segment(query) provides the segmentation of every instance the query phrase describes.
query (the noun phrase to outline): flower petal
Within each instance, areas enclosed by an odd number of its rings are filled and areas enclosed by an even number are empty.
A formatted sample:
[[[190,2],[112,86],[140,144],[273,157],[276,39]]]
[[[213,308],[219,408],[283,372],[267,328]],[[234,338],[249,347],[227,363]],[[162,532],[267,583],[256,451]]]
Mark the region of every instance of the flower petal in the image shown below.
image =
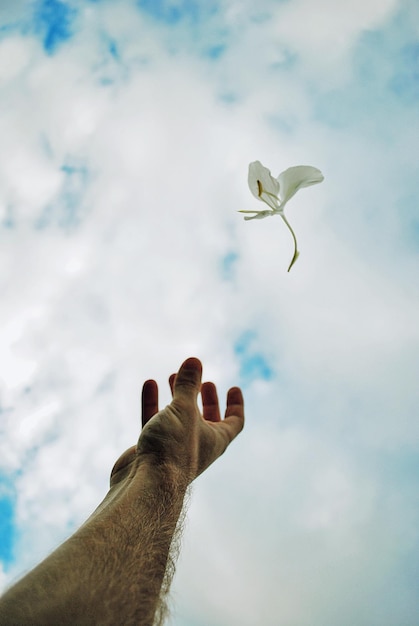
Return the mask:
[[[301,188],[317,184],[323,181],[324,177],[320,170],[314,167],[301,165],[288,168],[278,176],[279,188],[279,194],[282,206]]]
[[[278,194],[280,187],[279,181],[272,176],[270,170],[263,166],[258,160],[249,164],[248,183],[249,187],[252,193],[256,198],[265,202],[269,206],[274,209],[279,206]]]
[[[252,213],[255,215],[249,216],[245,216],[244,219],[247,220],[258,219],[262,219],[275,214],[272,210],[254,211],[241,210],[240,213]]]

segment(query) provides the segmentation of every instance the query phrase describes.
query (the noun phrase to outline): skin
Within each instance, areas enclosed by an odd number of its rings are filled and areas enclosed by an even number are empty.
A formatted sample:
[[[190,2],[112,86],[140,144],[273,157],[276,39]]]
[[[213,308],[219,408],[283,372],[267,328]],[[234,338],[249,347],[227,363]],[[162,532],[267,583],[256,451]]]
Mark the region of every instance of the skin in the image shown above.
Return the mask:
[[[183,504],[189,484],[220,456],[244,426],[244,410],[242,392],[236,387],[229,389],[224,419],[220,414],[217,392],[213,382],[201,384],[202,366],[198,359],[189,357],[169,380],[173,398],[168,406],[159,412],[157,383],[151,379],[144,383],[142,395],[142,431],[137,444],[122,454],[112,468],[109,491],[100,505],[78,531],[5,594],[0,600],[0,626],[84,626],[99,625],[150,626],[163,623],[167,614],[166,597],[174,570],[173,549],[177,541]],[[201,416],[197,403],[199,392],[202,398],[203,412]]]

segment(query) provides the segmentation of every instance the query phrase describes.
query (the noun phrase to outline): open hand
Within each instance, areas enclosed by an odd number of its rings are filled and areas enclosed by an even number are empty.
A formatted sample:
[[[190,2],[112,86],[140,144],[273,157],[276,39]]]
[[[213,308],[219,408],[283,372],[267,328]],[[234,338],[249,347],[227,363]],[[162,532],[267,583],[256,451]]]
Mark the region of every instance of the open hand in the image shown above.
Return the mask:
[[[178,373],[171,376],[169,380],[173,398],[171,403],[160,412],[158,406],[158,387],[154,379],[144,382],[142,394],[142,431],[137,444],[128,450],[118,459],[111,473],[111,487],[129,475],[139,463],[147,463],[158,470],[163,469],[180,471],[188,484],[201,473],[224,452],[232,440],[237,436],[244,426],[244,410],[243,397],[240,389],[236,386],[230,389],[227,396],[227,404],[224,419],[221,419],[216,388],[213,383],[207,382],[201,385],[202,369],[201,362],[195,358],[189,358],[181,366]],[[197,403],[198,393],[202,396],[203,414],[201,415]]]

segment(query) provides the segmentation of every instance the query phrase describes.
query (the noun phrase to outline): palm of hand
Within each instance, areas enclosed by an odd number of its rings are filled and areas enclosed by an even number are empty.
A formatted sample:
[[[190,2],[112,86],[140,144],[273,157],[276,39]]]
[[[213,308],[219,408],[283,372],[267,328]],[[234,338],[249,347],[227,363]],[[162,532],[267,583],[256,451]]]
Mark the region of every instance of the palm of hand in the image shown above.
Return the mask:
[[[159,412],[158,407],[158,388],[155,381],[149,380],[143,385],[142,402],[142,422],[143,428],[137,446],[130,448],[116,462],[111,475],[111,487],[132,474],[141,462],[150,461],[156,468],[171,467],[180,471],[189,483],[222,454],[230,443],[242,429],[244,424],[244,410],[242,392],[236,387],[230,389],[227,396],[227,406],[224,419],[221,421],[217,392],[214,384],[209,382],[201,386],[202,366],[198,360],[191,358],[182,365],[177,375],[172,375],[169,380],[173,396],[172,403]],[[198,410],[197,399],[199,392],[202,398],[203,414]]]

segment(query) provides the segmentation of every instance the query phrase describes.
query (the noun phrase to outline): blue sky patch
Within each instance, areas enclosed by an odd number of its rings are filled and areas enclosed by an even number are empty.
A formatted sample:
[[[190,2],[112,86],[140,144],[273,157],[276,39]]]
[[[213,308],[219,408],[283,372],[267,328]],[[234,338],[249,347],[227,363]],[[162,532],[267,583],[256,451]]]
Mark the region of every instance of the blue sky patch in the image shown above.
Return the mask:
[[[236,252],[230,251],[222,258],[221,265],[221,275],[224,280],[231,280],[233,279],[237,261],[239,257]]]
[[[208,9],[211,11],[216,11],[218,5],[214,2],[208,2],[204,3],[197,0],[138,0],[137,4],[140,9],[148,14],[156,20],[172,25],[176,24],[185,18],[195,22],[199,21],[202,15],[208,13]]]
[[[15,509],[15,497],[8,480],[0,475],[0,560],[3,562],[5,570],[13,562],[13,550],[15,538],[14,513]]]
[[[0,25],[0,39],[3,36],[7,37],[8,36],[18,29],[18,25],[14,23],[9,23],[11,24],[6,24]]]
[[[82,209],[83,197],[88,181],[88,171],[86,167],[82,165],[72,165],[66,164],[61,167],[61,171],[65,172],[66,176],[61,195],[61,210],[59,218],[60,226],[67,227],[73,227],[79,224],[82,216]]]
[[[44,49],[49,54],[54,54],[61,43],[71,38],[73,34],[73,26],[77,11],[60,0],[40,0],[35,6],[34,20],[35,24],[35,30],[42,35]]]
[[[112,40],[109,41],[108,49],[112,57],[117,60],[119,59],[118,47],[116,41]]]
[[[225,92],[221,92],[218,96],[219,100],[225,104],[230,105],[235,103],[239,100],[239,96],[235,93],[232,91],[223,91]]]
[[[257,337],[254,331],[248,330],[241,334],[234,345],[234,351],[240,362],[240,376],[245,386],[255,380],[262,380],[267,381],[272,379],[274,375],[274,370],[270,365],[266,356],[258,349],[257,342]]]
[[[389,86],[392,91],[407,104],[411,104],[416,106],[419,101],[419,44],[413,43],[403,47],[400,51],[399,56],[399,62],[393,76],[389,82]]]
[[[12,206],[8,205],[5,210],[5,213],[3,219],[0,224],[3,228],[7,229],[11,229],[15,227],[15,214]]]
[[[226,49],[226,45],[224,44],[218,44],[216,45],[210,46],[205,52],[205,56],[206,56],[213,60],[218,60],[224,53]]]
[[[73,164],[69,162],[62,165],[60,169],[65,175],[61,189],[58,196],[52,203],[45,207],[35,224],[36,230],[41,230],[55,224],[66,230],[72,230],[78,226],[82,220],[85,208],[84,203],[84,196],[89,180],[89,170],[82,164]]]
[[[352,81],[341,89],[319,93],[315,107],[317,118],[335,128],[363,128],[362,132],[380,140],[394,132],[394,125],[388,123],[388,118],[397,116],[397,110],[401,116],[406,107],[416,111],[419,94],[419,47],[414,27],[406,22],[406,15],[394,17],[382,30],[367,31],[360,38],[354,52],[354,71]]]

